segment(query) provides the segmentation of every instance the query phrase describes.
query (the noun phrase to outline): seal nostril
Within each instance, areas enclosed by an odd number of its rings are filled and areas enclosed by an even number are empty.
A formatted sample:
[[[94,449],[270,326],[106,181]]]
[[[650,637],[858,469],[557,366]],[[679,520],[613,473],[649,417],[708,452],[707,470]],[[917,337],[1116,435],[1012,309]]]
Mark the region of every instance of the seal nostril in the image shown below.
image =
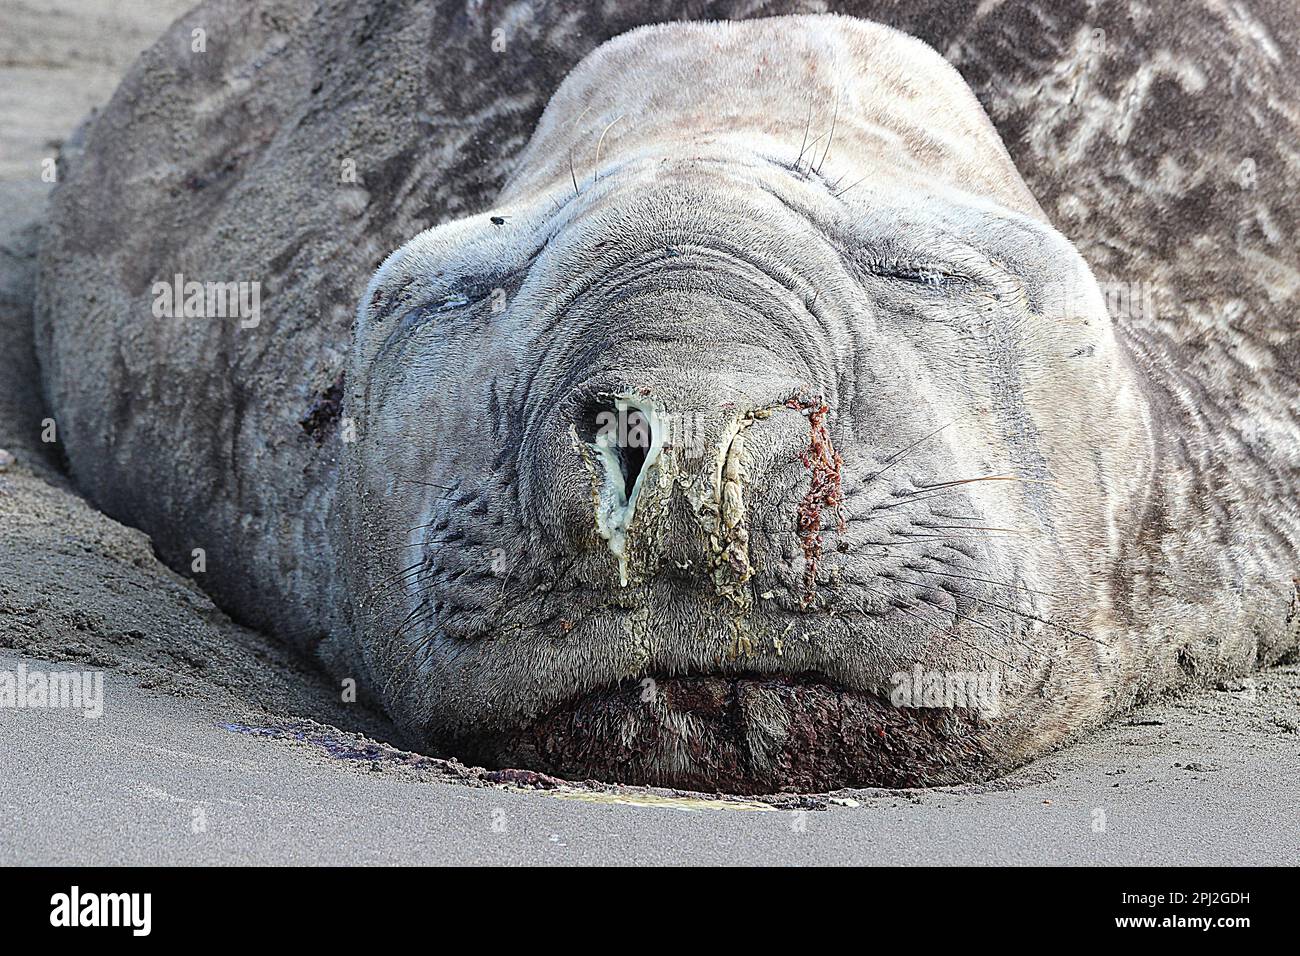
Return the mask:
[[[630,409],[626,416],[625,440],[619,444],[620,465],[624,484],[624,500],[630,502],[637,479],[643,470],[652,440],[651,427],[648,418],[638,409]]]
[[[621,484],[622,502],[631,502],[637,481],[645,466],[654,439],[649,417],[642,410],[622,402],[595,401],[587,405],[578,417],[577,431],[581,440],[597,447],[607,449],[617,463]]]
[[[602,400],[594,400],[585,403],[578,411],[575,423],[578,436],[585,443],[596,444],[601,437],[615,433],[618,420],[618,412],[613,402]]]
[[[637,507],[643,473],[654,466],[659,454],[658,443],[667,429],[651,425],[657,412],[629,396],[611,396],[612,402],[598,401],[588,404],[581,410],[575,425],[576,434],[586,441],[590,450],[588,457],[598,467],[595,507],[596,530],[606,540],[619,561],[620,582],[626,586],[628,579],[626,537]]]

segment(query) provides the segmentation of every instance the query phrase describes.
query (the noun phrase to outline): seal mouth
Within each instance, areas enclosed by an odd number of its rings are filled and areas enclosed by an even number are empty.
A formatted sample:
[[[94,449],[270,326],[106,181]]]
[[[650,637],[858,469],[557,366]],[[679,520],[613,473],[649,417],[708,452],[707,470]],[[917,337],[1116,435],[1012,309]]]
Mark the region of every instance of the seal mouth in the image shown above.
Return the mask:
[[[819,675],[645,676],[581,694],[512,731],[476,737],[460,749],[461,756],[493,769],[525,768],[564,778],[745,795],[785,792],[822,792],[850,787],[906,788],[964,783],[993,776],[998,770],[988,738],[989,721],[978,709],[963,707],[936,709],[895,706],[880,693],[848,690]]]

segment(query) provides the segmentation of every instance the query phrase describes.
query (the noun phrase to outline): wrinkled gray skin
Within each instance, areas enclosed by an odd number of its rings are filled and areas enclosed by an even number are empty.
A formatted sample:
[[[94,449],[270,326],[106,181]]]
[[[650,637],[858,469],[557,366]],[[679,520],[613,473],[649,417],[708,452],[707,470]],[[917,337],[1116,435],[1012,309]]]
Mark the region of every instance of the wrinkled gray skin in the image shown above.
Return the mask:
[[[967,75],[1011,149],[1008,154],[960,77],[926,46],[872,24],[825,18],[638,31],[594,52],[541,109],[560,75],[599,42],[639,22],[630,6],[571,16],[556,7],[390,5],[204,5],[148,53],[68,163],[45,256],[37,318],[45,385],[75,477],[102,508],[149,531],[163,557],[180,566],[205,548],[204,585],[236,615],[300,645],[377,697],[427,749],[572,775],[737,790],[951,782],[1006,770],[1144,696],[1268,664],[1294,651],[1296,550],[1295,173],[1294,26],[1275,9],[1098,6],[1087,16],[1066,6],[916,4],[898,25],[925,38]],[[199,280],[264,282],[262,323],[152,317],[150,286],[178,271]],[[1002,692],[997,712],[893,707],[891,676],[917,665],[942,672],[997,671]],[[644,410],[659,441],[644,462],[626,448],[600,449],[596,415],[623,402]],[[693,18],[795,12],[803,6],[719,5],[673,12]],[[1112,317],[1087,265],[1052,222],[1073,238],[1110,289],[1136,287]],[[626,485],[639,474],[630,521],[611,520]],[[202,58],[187,52],[193,26],[213,38]],[[835,8],[890,20],[891,4]],[[337,182],[350,157],[360,182]],[[380,255],[401,245],[363,289]]]

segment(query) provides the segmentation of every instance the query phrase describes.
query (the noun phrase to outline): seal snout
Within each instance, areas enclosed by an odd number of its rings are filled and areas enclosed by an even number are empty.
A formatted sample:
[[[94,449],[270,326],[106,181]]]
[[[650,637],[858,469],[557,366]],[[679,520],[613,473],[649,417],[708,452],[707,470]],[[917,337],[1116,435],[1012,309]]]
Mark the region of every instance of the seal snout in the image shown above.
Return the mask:
[[[778,565],[795,547],[808,475],[802,460],[809,446],[807,419],[790,397],[807,389],[781,377],[707,375],[658,369],[644,373],[629,387],[629,376],[613,387],[583,387],[581,399],[566,406],[569,454],[587,481],[569,483],[563,507],[551,513],[568,524],[564,537],[614,589],[653,589],[662,582],[687,583],[700,601],[720,597],[745,607],[753,602],[751,582],[761,564]],[[648,604],[657,605],[654,594],[642,594]]]

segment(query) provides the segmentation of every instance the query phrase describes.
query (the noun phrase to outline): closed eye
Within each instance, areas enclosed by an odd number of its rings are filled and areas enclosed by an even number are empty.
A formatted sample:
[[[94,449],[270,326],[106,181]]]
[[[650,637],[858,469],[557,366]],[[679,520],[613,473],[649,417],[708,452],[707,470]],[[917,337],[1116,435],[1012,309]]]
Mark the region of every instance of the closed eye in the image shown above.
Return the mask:
[[[943,269],[937,266],[921,264],[911,264],[890,260],[881,260],[862,264],[869,274],[879,277],[934,288],[970,287],[977,284],[976,280],[968,275]]]
[[[404,313],[397,327],[397,332],[405,332],[423,325],[440,317],[469,307],[475,300],[465,293],[456,292],[434,302],[424,304]]]

